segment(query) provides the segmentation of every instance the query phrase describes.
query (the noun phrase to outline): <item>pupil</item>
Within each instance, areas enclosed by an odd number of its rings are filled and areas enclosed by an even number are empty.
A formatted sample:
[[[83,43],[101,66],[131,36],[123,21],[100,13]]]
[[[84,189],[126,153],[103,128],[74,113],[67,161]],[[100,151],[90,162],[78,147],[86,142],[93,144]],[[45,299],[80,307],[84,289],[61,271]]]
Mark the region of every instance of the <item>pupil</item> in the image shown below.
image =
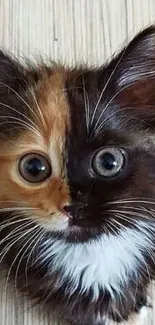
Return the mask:
[[[108,170],[112,170],[113,168],[117,166],[117,163],[115,159],[114,155],[113,155],[109,153],[104,153],[101,158],[101,166],[106,169]]]
[[[27,170],[27,172],[35,177],[41,172],[45,171],[45,167],[40,160],[36,158],[32,158],[32,159],[27,162],[26,161],[26,166],[25,166]]]

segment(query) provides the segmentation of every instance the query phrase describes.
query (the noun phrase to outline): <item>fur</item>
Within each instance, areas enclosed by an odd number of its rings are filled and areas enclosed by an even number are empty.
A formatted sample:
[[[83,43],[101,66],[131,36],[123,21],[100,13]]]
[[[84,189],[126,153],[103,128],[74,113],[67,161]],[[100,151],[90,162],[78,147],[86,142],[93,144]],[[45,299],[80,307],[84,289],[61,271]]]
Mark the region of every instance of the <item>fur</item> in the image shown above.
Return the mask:
[[[63,270],[63,278],[69,279],[72,284],[70,289],[68,288],[71,297],[77,289],[81,281],[80,294],[84,294],[88,292],[92,289],[92,300],[97,302],[101,289],[109,292],[113,299],[114,292],[120,293],[123,284],[128,284],[128,279],[133,276],[134,276],[136,282],[139,276],[139,270],[141,263],[145,258],[143,255],[144,248],[152,252],[152,231],[154,230],[154,226],[150,227],[150,232],[145,231],[146,225],[141,222],[137,223],[137,230],[131,229],[124,229],[116,236],[112,234],[107,235],[105,234],[101,236],[98,240],[93,240],[87,243],[80,243],[71,245],[60,239],[56,241],[50,239],[44,243],[39,259],[47,264],[51,274],[59,268]],[[60,288],[62,284],[62,280],[60,278]],[[57,282],[56,287],[59,287],[59,282]],[[50,265],[50,259],[52,256],[52,262]]]
[[[8,277],[14,277],[17,288],[39,303],[56,311],[59,316],[68,320],[74,324],[95,325],[109,321],[125,321],[147,303],[146,292],[151,280],[155,278],[154,256],[155,252],[155,175],[154,171],[155,153],[155,106],[155,27],[153,26],[139,33],[117,56],[103,66],[94,68],[82,67],[69,68],[55,64],[48,65],[41,63],[34,67],[30,66],[23,67],[14,59],[0,51],[0,228],[0,246],[1,262],[8,271]],[[111,149],[117,153],[115,164],[122,163],[116,174],[104,174],[104,160],[100,167],[95,163],[99,153]],[[44,157],[50,170],[40,182],[34,180],[38,172],[33,160],[27,165],[22,165],[23,157],[34,156]],[[23,176],[22,169],[24,167],[28,179]],[[40,172],[44,176],[44,165]],[[116,159],[120,154],[122,159]]]

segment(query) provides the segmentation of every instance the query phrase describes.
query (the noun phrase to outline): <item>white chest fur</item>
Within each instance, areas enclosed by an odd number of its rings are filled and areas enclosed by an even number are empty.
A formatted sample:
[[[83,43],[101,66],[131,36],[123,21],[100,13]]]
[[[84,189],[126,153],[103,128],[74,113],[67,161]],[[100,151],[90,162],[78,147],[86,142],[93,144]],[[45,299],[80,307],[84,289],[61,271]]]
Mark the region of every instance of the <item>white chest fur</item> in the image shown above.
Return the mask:
[[[81,293],[86,292],[91,288],[93,291],[93,299],[97,300],[100,288],[108,290],[112,297],[113,294],[113,287],[118,294],[121,289],[120,283],[127,283],[129,274],[138,277],[138,266],[141,264],[145,265],[143,254],[144,249],[151,251],[151,241],[150,234],[145,224],[141,222],[136,230],[125,228],[116,236],[109,234],[110,235],[103,234],[100,239],[85,243],[72,244],[68,243],[63,240],[49,240],[44,243],[43,252],[40,257],[42,260],[49,263],[49,273],[62,267],[63,271],[63,279],[61,278],[57,286],[61,286],[64,279],[70,280],[72,284],[69,289],[69,293],[72,295],[79,285],[79,281],[81,281]],[[51,257],[54,262],[50,263]]]

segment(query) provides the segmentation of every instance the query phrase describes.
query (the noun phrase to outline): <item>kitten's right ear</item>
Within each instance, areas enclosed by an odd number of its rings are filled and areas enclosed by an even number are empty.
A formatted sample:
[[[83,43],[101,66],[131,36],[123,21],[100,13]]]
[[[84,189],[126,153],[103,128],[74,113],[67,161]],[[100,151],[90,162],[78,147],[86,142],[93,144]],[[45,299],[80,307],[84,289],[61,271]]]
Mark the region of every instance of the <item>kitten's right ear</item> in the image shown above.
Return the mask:
[[[2,51],[0,51],[0,93],[8,93],[9,88],[12,89],[17,92],[23,85],[25,88],[26,82],[24,73],[24,69],[20,64],[20,63],[15,60],[10,54],[10,56],[6,54]]]

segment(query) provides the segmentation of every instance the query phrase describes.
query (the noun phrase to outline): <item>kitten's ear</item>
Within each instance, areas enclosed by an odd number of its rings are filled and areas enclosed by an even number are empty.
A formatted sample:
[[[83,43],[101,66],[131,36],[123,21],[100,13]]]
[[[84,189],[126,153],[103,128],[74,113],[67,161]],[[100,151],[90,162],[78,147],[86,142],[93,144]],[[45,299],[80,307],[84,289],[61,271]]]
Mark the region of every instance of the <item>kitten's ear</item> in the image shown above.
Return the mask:
[[[119,58],[121,71],[120,72],[120,82],[122,85],[130,82],[138,80],[142,78],[149,78],[153,76],[155,76],[155,26],[154,28],[153,26],[146,29],[142,32],[137,35],[122,52]]]
[[[17,61],[10,56],[6,54],[2,51],[0,51],[0,93],[8,92],[8,89],[11,88],[15,91],[18,92],[19,88],[20,88],[25,84],[24,69]]]
[[[120,54],[117,58],[115,62],[115,79],[117,91],[121,93],[118,94],[118,99],[125,100],[128,105],[132,103],[140,103],[144,105],[150,105],[154,101],[155,104],[155,26],[151,26],[138,34]]]

